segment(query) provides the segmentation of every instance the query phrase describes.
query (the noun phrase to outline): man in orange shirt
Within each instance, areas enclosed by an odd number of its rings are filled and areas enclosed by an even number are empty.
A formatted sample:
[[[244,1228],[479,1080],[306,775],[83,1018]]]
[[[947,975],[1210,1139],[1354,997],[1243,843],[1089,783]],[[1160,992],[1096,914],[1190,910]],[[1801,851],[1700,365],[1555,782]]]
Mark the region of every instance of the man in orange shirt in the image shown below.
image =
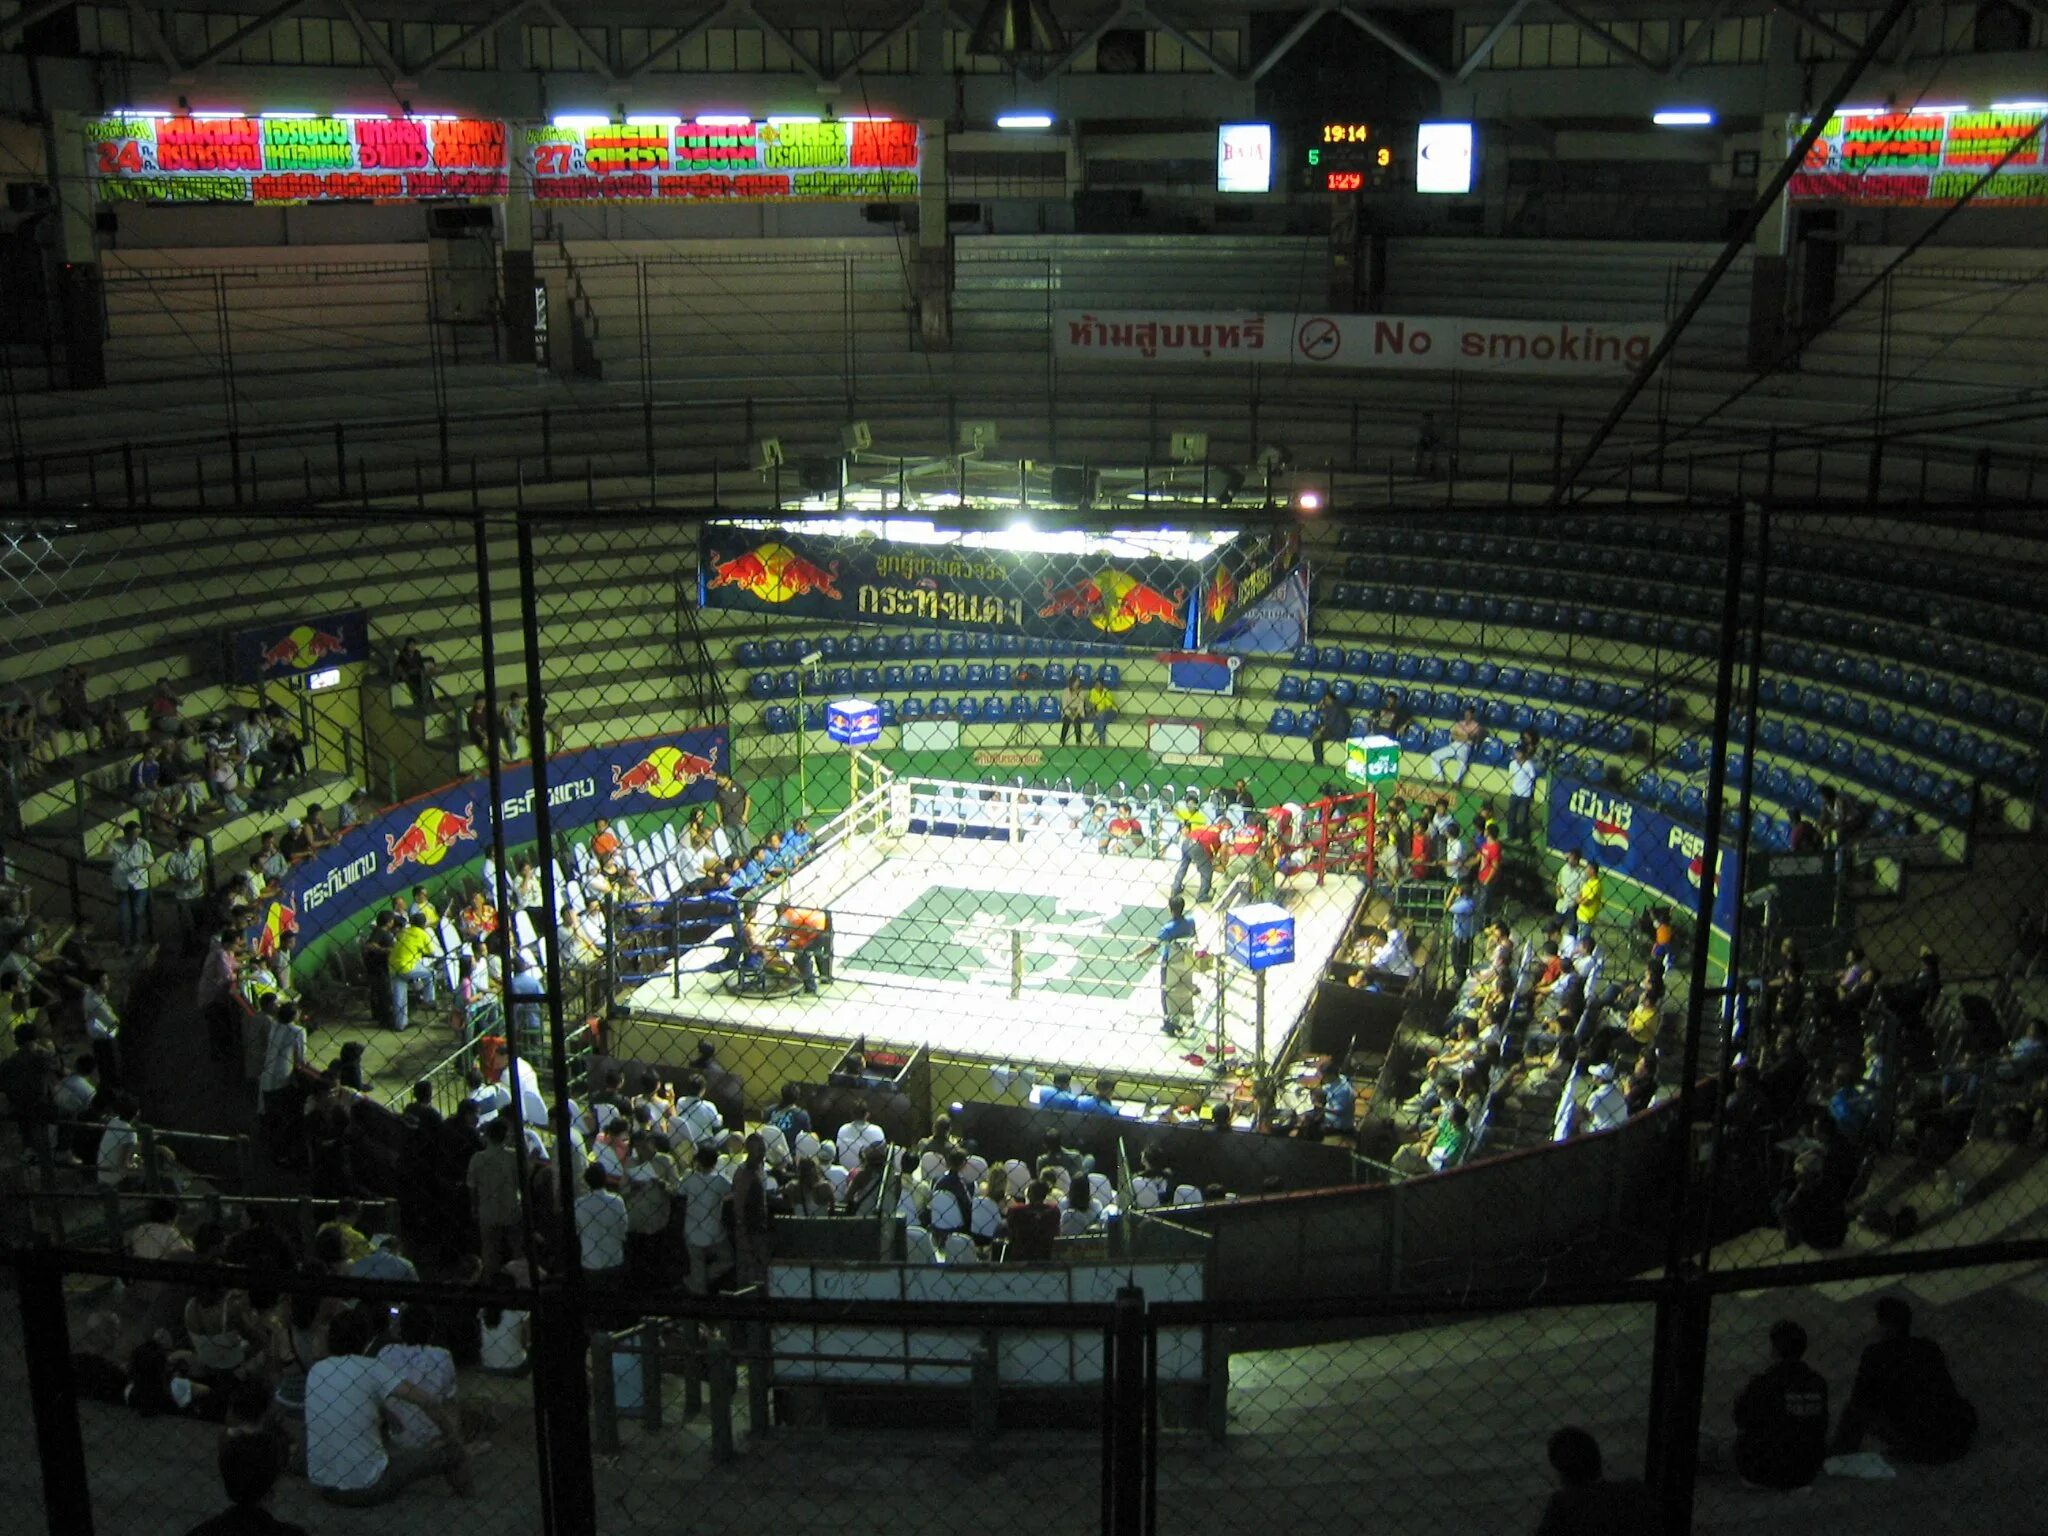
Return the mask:
[[[830,916],[825,911],[784,904],[778,910],[777,945],[790,956],[808,994],[817,995],[820,980],[830,984],[832,980],[832,930]]]
[[[619,837],[612,829],[608,819],[600,817],[596,821],[590,851],[600,865],[619,851],[621,845]]]

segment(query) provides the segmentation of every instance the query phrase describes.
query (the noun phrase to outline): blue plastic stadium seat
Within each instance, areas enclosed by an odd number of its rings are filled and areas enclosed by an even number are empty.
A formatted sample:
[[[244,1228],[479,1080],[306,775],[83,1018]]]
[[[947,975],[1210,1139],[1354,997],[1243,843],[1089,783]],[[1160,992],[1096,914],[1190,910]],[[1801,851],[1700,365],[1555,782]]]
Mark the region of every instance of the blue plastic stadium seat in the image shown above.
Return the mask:
[[[1547,740],[1555,738],[1558,734],[1559,718],[1557,711],[1546,707],[1536,711],[1533,722],[1533,727],[1541,737]]]
[[[1120,688],[1122,684],[1121,671],[1120,666],[1114,663],[1104,663],[1100,669],[1100,679],[1105,686],[1113,690]]]
[[[1477,688],[1490,692],[1498,687],[1501,671],[1497,665],[1491,662],[1481,662],[1473,669],[1472,682]]]
[[[925,702],[921,699],[913,697],[903,701],[900,712],[901,719],[907,722],[922,720],[925,716]]]
[[[777,673],[775,677],[775,696],[779,698],[794,698],[798,690],[798,676],[794,670]]]
[[[1328,672],[1342,671],[1344,663],[1344,649],[1338,645],[1325,645],[1320,648],[1316,664],[1321,670]]]
[[[870,693],[878,693],[881,688],[881,677],[880,668],[873,666],[865,666],[856,670],[854,684],[855,690],[864,696]]]
[[[982,718],[982,701],[969,695],[958,700],[955,705],[955,715],[961,724],[977,724]],[[992,718],[996,718],[993,712],[999,708],[999,701],[991,700],[987,702]]]
[[[1357,606],[1358,598],[1358,588],[1355,583],[1339,580],[1331,586],[1328,600],[1331,605],[1340,608],[1349,609]]]
[[[1272,711],[1266,731],[1269,735],[1286,736],[1291,735],[1295,728],[1296,713],[1290,708],[1285,706],[1278,706]]]
[[[788,641],[778,638],[771,638],[761,642],[761,654],[764,664],[773,667],[793,661],[801,654],[801,650]]]
[[[1936,797],[1938,781],[1932,773],[1925,770],[1915,773],[1910,792],[1910,797],[1921,802],[1931,801]]]
[[[1060,719],[1060,704],[1058,699],[1050,695],[1042,695],[1037,702],[1036,717],[1040,722],[1055,723]]]
[[[989,687],[995,691],[1005,691],[1014,686],[1014,665],[1007,662],[996,662],[989,665],[988,671]]]
[[[1413,681],[1421,675],[1421,663],[1419,658],[1411,653],[1403,653],[1396,659],[1394,667],[1394,676],[1403,681]]]
[[[1297,674],[1289,673],[1283,675],[1275,691],[1276,699],[1293,702],[1302,700],[1305,696],[1303,681]]]
[[[1840,722],[1846,714],[1847,706],[1846,696],[1838,691],[1829,691],[1823,697],[1821,703],[1821,714],[1824,719],[1835,722]]]
[[[1607,721],[1598,728],[1597,737],[1600,746],[1606,751],[1619,753],[1635,750],[1635,733],[1627,723],[1622,721]]]
[[[1328,681],[1327,685],[1332,696],[1340,702],[1348,706],[1355,702],[1356,695],[1353,683],[1347,679],[1337,678]]]
[[[804,729],[808,731],[821,731],[825,729],[826,723],[825,706],[821,703],[806,703],[803,713]]]
[[[780,705],[772,705],[764,713],[764,724],[767,731],[772,734],[788,734],[794,730],[794,721],[790,710]]]
[[[1598,684],[1595,693],[1595,707],[1604,712],[1613,712],[1621,707],[1623,700],[1623,691],[1618,684],[1603,681]]]
[[[1009,656],[1021,655],[1024,651],[1024,638],[1014,634],[1004,634],[998,638],[997,653]]]
[[[1868,726],[1870,709],[1869,702],[1860,696],[1848,698],[1843,718],[1846,724],[1854,730],[1861,732]]]
[[[943,639],[937,631],[926,631],[919,637],[917,653],[920,657],[935,658],[943,654]]]
[[[986,688],[988,684],[989,669],[987,664],[979,662],[966,664],[963,674],[964,684],[967,688],[977,690]]]
[[[881,668],[881,687],[884,692],[902,692],[908,687],[908,668],[902,663],[892,663]]]
[[[1314,669],[1317,664],[1318,650],[1313,644],[1304,643],[1296,648],[1293,658],[1294,665],[1310,669]]]
[[[1425,727],[1418,721],[1412,720],[1401,731],[1399,739],[1404,749],[1410,751],[1419,751],[1424,750],[1428,734]]]
[[[1757,724],[1757,743],[1764,750],[1776,752],[1784,749],[1785,724],[1779,716],[1769,715],[1762,718]]]
[[[1500,667],[1496,685],[1501,693],[1516,694],[1527,692],[1524,669],[1516,665]]]
[[[1804,726],[1796,722],[1786,723],[1781,732],[1781,749],[1789,756],[1803,759],[1808,753],[1808,734]]]
[[[970,636],[962,632],[952,631],[945,636],[945,654],[954,657],[963,657],[971,652]]]
[[[888,653],[891,658],[908,662],[917,654],[917,638],[907,632],[890,638]]]
[[[760,701],[773,697],[774,683],[772,674],[765,672],[755,672],[749,675],[747,686],[749,696]]]
[[[1962,750],[1962,735],[1953,725],[1941,724],[1935,731],[1930,747],[1935,756],[1946,761],[1954,760]]]
[[[1440,682],[1444,679],[1447,671],[1447,665],[1444,658],[1432,655],[1421,659],[1419,673],[1421,680],[1432,683]]]
[[[936,684],[941,689],[956,690],[962,686],[962,672],[959,663],[943,662],[936,669]]]
[[[1679,800],[1679,809],[1683,815],[1697,824],[1706,821],[1706,805],[1703,790],[1697,785],[1687,784],[1682,787]]]
[[[1682,773],[1691,773],[1699,771],[1704,767],[1704,748],[1697,737],[1685,737],[1671,757],[1672,766]]]
[[[738,665],[748,668],[757,668],[762,665],[762,647],[758,642],[749,640],[741,643],[735,649],[735,660]]]
[[[919,662],[909,667],[909,683],[913,689],[928,690],[934,685],[934,667],[928,662]]]
[[[984,657],[996,654],[998,647],[996,636],[985,632],[979,632],[972,636],[973,653]]]
[[[955,711],[953,699],[940,695],[930,702],[928,713],[929,718],[940,720],[953,718]]]
[[[880,700],[879,711],[881,723],[884,728],[893,728],[898,724],[899,713],[896,701],[888,699]]]
[[[1461,687],[1469,686],[1473,680],[1473,666],[1468,660],[1461,658],[1451,659],[1448,664],[1445,675],[1448,682]]]
[[[1557,734],[1562,741],[1577,742],[1586,733],[1586,722],[1583,716],[1576,712],[1564,714],[1560,719]]]
[[[1064,688],[1067,678],[1067,668],[1063,663],[1051,662],[1044,667],[1043,680],[1046,686],[1054,688]]]
[[[1508,760],[1508,748],[1499,736],[1490,736],[1480,743],[1477,755],[1478,760],[1483,766],[1496,767],[1504,767]]]
[[[1345,650],[1343,670],[1354,677],[1369,675],[1371,652],[1365,647],[1352,647]]]

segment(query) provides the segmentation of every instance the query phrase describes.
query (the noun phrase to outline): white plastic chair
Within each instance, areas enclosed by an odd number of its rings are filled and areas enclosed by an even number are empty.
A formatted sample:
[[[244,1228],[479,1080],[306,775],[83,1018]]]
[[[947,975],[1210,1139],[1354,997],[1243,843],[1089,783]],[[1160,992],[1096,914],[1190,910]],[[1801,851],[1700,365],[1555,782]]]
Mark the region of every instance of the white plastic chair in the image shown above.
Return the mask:
[[[934,1151],[928,1151],[921,1156],[919,1163],[919,1177],[928,1183],[937,1179],[946,1169],[947,1161],[944,1155]]]
[[[807,1130],[799,1133],[791,1147],[798,1159],[806,1158],[817,1159],[821,1152],[821,1142],[813,1132]]]
[[[580,876],[588,872],[594,865],[594,860],[588,843],[577,843],[572,847],[571,862],[576,875]]]
[[[929,1264],[938,1262],[938,1257],[930,1232],[921,1226],[912,1225],[906,1228],[906,1261],[911,1264]]]
[[[1174,1190],[1173,1203],[1176,1207],[1201,1205],[1204,1197],[1200,1189],[1192,1185],[1182,1184]]]
[[[1008,1196],[1013,1200],[1025,1199],[1033,1176],[1030,1169],[1021,1159],[1011,1159],[1006,1162],[1004,1169],[1007,1181]]]
[[[978,1264],[982,1261],[979,1249],[970,1236],[963,1232],[953,1232],[947,1236],[943,1259],[946,1264]]]
[[[1089,1173],[1088,1179],[1092,1203],[1096,1207],[1106,1209],[1115,1204],[1115,1192],[1111,1181],[1104,1173]]]
[[[833,1188],[835,1200],[843,1201],[850,1176],[850,1172],[835,1162],[826,1166],[825,1173]]]
[[[633,839],[629,823],[625,818],[619,818],[612,821],[612,830],[622,845],[631,843]]]
[[[733,852],[731,840],[726,828],[720,827],[713,830],[712,845],[721,861],[730,858]]]
[[[786,1166],[790,1160],[790,1146],[781,1129],[773,1124],[762,1124],[759,1129],[766,1151],[766,1161],[771,1166]]]
[[[1054,1165],[1045,1172],[1044,1177],[1063,1200],[1071,1188],[1072,1179],[1070,1172],[1063,1166]]]
[[[980,1188],[986,1178],[989,1166],[987,1159],[978,1155],[970,1155],[963,1167],[962,1177],[971,1189]]]

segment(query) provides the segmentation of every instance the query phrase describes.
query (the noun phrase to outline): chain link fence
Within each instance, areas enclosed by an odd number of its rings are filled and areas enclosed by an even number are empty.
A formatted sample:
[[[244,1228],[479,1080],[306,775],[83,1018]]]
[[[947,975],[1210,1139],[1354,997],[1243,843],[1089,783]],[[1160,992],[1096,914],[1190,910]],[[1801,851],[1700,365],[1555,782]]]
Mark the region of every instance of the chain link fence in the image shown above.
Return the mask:
[[[755,472],[805,482],[814,512],[709,517],[457,509],[21,519],[6,524],[7,977],[20,1048],[3,1065],[22,1156],[7,1203],[49,1511],[106,1530],[188,1530],[218,1499],[214,1439],[175,1383],[262,1384],[288,1432],[294,1367],[445,1348],[459,1386],[440,1444],[474,1443],[474,1482],[523,1528],[574,1531],[656,1516],[686,1496],[775,1521],[866,1499],[880,1519],[1132,1528],[1234,1509],[1533,1521],[1553,1429],[1579,1424],[1679,1522],[1731,1531],[1758,1516],[1718,1439],[1780,1316],[1799,1321],[1840,1410],[1878,1292],[1905,1294],[1985,1417],[1988,1455],[2012,1457],[2017,1374],[2037,1252],[2047,1053],[2039,1014],[2043,573],[2034,543],[1992,524],[1785,513],[1326,513],[1330,482],[1276,468],[1251,506],[1186,444],[1168,469],[1105,474],[941,459],[870,462],[852,447]],[[322,1531],[380,1517],[340,1512],[287,1442],[277,1514]],[[48,1356],[59,1315],[124,1381],[75,1413],[48,1387],[98,1368]],[[1858,1462],[1826,1479],[1800,1516],[1864,1525]],[[464,1473],[424,1456],[402,1510],[458,1494]],[[376,1326],[339,1349],[302,1318],[348,1304]],[[163,1280],[157,1260],[261,1275]]]

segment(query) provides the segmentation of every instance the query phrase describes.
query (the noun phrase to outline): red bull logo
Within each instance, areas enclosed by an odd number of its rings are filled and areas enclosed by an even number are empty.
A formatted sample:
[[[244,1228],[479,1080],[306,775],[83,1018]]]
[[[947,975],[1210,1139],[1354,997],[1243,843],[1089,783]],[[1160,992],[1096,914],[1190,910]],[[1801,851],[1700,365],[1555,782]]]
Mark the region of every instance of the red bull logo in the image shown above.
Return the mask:
[[[409,863],[430,867],[441,862],[455,842],[476,840],[477,834],[472,801],[460,815],[434,807],[422,810],[409,827],[395,838],[387,834],[385,874],[392,874]]]
[[[347,651],[347,644],[341,636],[302,624],[260,651],[264,671],[282,668],[296,670],[310,669],[329,657],[341,655]]]
[[[768,542],[726,561],[712,557],[706,588],[737,587],[760,602],[779,604],[814,592],[835,601],[842,600],[838,582],[840,563],[834,559],[827,567],[818,565],[777,542]]]
[[[289,939],[298,932],[296,908],[279,902],[273,902],[268,905],[256,936],[255,949],[259,958],[268,959],[276,955]]]
[[[1209,585],[1206,595],[1205,610],[1208,619],[1212,624],[1220,622],[1236,600],[1239,587],[1234,574],[1226,568],[1219,568]]]
[[[637,762],[627,766],[612,765],[613,787],[609,799],[616,800],[643,793],[655,799],[669,799],[681,794],[694,783],[715,777],[718,771],[714,749],[711,755],[684,751],[668,744],[654,749]]]
[[[1117,569],[1107,568],[1062,587],[1045,583],[1045,599],[1038,611],[1040,617],[1085,617],[1094,628],[1107,633],[1120,634],[1156,621],[1178,629],[1183,626],[1184,588],[1177,588],[1170,596]]]

